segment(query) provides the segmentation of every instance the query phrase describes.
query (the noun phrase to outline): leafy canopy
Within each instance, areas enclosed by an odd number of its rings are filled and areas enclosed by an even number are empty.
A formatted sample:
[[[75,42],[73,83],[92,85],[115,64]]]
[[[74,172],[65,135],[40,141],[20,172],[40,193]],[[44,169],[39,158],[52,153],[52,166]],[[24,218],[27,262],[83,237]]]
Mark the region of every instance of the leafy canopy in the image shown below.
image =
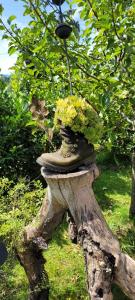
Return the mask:
[[[133,149],[133,135],[128,133],[132,131],[134,118],[135,98],[135,57],[134,34],[135,36],[134,24],[135,2],[132,0],[88,0],[84,1],[80,0],[67,1],[64,13],[64,21],[70,23],[73,28],[73,32],[67,42],[68,54],[70,65],[72,81],[73,94],[87,99],[100,114],[104,120],[106,131],[104,137],[104,141],[109,149],[114,148],[119,151],[124,151],[128,153]],[[14,74],[12,77],[12,85],[15,91],[21,90],[25,91],[29,99],[34,95],[41,99],[45,99],[50,108],[51,113],[54,110],[56,99],[68,97],[69,93],[69,84],[67,62],[63,42],[56,36],[55,31],[57,24],[59,23],[57,7],[52,5],[50,1],[40,0],[23,0],[25,9],[24,14],[30,16],[31,20],[28,26],[22,29],[18,28],[14,16],[9,19],[5,25],[1,17],[1,29],[4,32],[3,37],[9,40],[9,54],[17,50],[18,56],[17,62],[14,68]],[[74,21],[74,15],[79,15],[80,30],[77,22]]]

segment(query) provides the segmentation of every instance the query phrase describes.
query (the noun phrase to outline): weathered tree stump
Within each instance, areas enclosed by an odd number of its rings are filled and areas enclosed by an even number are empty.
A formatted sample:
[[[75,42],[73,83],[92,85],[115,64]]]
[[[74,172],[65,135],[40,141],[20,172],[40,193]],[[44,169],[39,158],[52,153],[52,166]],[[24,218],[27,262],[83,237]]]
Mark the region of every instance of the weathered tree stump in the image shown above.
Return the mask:
[[[30,284],[30,299],[35,300],[48,299],[49,292],[47,275],[43,267],[44,263],[41,250],[45,248],[55,229],[61,222],[64,215],[65,211],[69,210],[76,225],[78,234],[78,240],[83,248],[84,252],[87,275],[88,290],[91,300],[112,300],[113,296],[111,290],[111,286],[113,282],[119,285],[122,290],[130,299],[135,300],[135,261],[127,255],[121,253],[119,243],[109,228],[103,216],[99,206],[95,198],[92,188],[92,184],[94,180],[98,175],[98,170],[95,164],[94,164],[88,168],[74,173],[64,174],[54,174],[48,173],[42,167],[41,172],[48,185],[47,194],[37,218],[28,226],[24,230],[22,245],[21,249],[17,249],[18,256],[27,274]]]

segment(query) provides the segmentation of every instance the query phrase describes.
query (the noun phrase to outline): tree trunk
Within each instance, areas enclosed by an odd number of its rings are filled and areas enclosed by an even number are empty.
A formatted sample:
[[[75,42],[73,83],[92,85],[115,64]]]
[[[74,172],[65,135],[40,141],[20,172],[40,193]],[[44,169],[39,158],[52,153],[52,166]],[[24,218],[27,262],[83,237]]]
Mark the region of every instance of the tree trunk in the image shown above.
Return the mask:
[[[78,232],[77,227],[73,218],[69,210],[67,212],[67,217],[66,219],[68,223],[68,231],[69,237],[72,242],[72,243],[77,244],[78,240]]]
[[[47,276],[44,277],[43,262],[40,255],[39,263],[34,258],[30,260],[29,252],[31,250],[30,255],[35,255],[34,250],[35,244],[41,256],[41,250],[51,237],[53,231],[61,221],[65,212],[68,208],[77,227],[78,239],[83,248],[84,252],[87,274],[88,292],[92,300],[112,300],[113,296],[111,290],[112,283],[114,282],[120,286],[123,291],[130,299],[135,300],[135,261],[127,255],[121,253],[119,243],[109,228],[103,216],[99,206],[95,198],[92,188],[92,183],[98,175],[98,170],[95,164],[87,169],[81,170],[79,172],[66,174],[55,174],[47,173],[43,167],[41,170],[42,174],[48,184],[46,200],[43,204],[37,219],[32,222],[32,224],[25,228],[22,248],[17,250],[18,254],[27,274],[33,294],[36,293],[38,286],[38,293],[44,292],[44,290],[48,292],[48,283]],[[48,299],[48,294],[41,298],[29,298],[32,299]]]
[[[54,196],[52,200],[52,195],[50,190],[48,186],[47,193],[39,213],[32,223],[25,228],[22,235],[22,240],[16,246],[16,251],[17,257],[21,265],[23,266],[27,276],[29,283],[30,292],[29,293],[29,300],[49,300],[49,282],[47,274],[44,268],[45,259],[43,258],[42,251],[47,249],[47,244],[51,237],[55,229],[61,222],[65,212],[64,206],[55,199]]]
[[[131,157],[132,165],[132,187],[131,198],[130,213],[131,216],[135,216],[135,148],[132,153],[132,159]]]
[[[131,200],[130,208],[129,212],[130,216],[133,216],[131,217],[135,216],[135,147],[133,147],[132,156],[131,154],[132,172],[132,185]],[[133,129],[132,127],[133,133],[133,145],[135,145],[135,119],[134,117],[133,124]]]

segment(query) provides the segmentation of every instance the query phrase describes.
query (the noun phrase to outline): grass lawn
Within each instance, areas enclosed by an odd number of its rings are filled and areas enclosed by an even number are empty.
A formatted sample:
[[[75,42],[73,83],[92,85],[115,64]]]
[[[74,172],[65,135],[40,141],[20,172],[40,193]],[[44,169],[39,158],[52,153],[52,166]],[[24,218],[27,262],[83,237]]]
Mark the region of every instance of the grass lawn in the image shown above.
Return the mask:
[[[56,232],[53,237],[52,241],[50,242],[48,250],[44,254],[47,261],[45,266],[48,273],[49,274],[51,291],[50,300],[89,300],[87,292],[85,270],[83,254],[79,246],[71,243],[68,237],[66,221],[64,222]],[[130,170],[123,167],[119,169],[109,168],[108,169],[102,168],[101,174],[94,184],[94,191],[97,199],[105,217],[111,229],[117,236],[120,242],[122,250],[135,258],[135,249],[134,245],[135,241],[135,228],[133,220],[130,220],[128,214],[130,202],[131,181],[130,178]],[[10,258],[6,264],[5,262],[1,276],[5,283],[6,295],[2,286],[3,291],[3,295],[1,299],[14,300],[27,300],[27,281],[23,270],[18,263],[14,264],[14,258]],[[113,286],[114,300],[127,300],[128,298],[122,294],[122,293],[117,287]],[[7,278],[3,277],[7,274]]]

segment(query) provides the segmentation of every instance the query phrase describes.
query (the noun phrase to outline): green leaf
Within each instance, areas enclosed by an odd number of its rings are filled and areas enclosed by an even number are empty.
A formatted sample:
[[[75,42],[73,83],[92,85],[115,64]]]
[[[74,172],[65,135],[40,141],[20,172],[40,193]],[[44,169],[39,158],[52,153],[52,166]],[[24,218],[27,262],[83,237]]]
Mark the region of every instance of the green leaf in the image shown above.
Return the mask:
[[[2,37],[2,39],[10,39],[10,37],[6,34],[5,33]]]
[[[12,46],[8,48],[8,52],[10,56],[11,55],[15,53],[16,52],[16,48],[13,46]]]
[[[16,16],[15,15],[11,15],[7,20],[7,23],[10,25],[12,21],[16,19]]]
[[[35,72],[35,70],[29,69],[28,70],[28,74],[33,76]]]
[[[36,53],[37,52],[43,48],[43,45],[41,44],[39,45],[32,51]]]
[[[4,9],[1,3],[0,6],[0,14],[1,16]]]
[[[32,20],[32,21],[29,22],[29,26],[30,26],[34,27],[36,24],[36,22]]]
[[[36,126],[36,121],[32,120],[28,122],[27,121],[26,126]]]
[[[5,30],[5,27],[2,25],[0,25],[0,30]]]
[[[31,13],[31,9],[28,7],[27,6],[23,14],[25,16],[29,15]]]

